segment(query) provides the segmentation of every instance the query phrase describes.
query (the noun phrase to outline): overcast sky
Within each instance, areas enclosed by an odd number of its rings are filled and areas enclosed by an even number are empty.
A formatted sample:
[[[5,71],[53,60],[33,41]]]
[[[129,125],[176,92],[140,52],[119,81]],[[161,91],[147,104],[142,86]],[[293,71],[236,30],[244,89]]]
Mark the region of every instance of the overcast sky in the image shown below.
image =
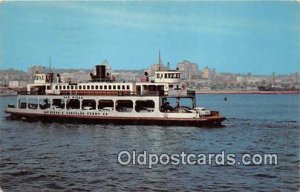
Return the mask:
[[[219,72],[270,74],[274,71],[278,74],[285,74],[300,71],[300,3],[294,2],[6,2],[0,4],[0,61],[1,69],[14,68],[25,70],[31,65],[48,65],[49,56],[52,61],[52,67],[59,68],[92,68],[97,64],[107,59],[114,69],[140,69],[147,68],[152,64],[157,62],[158,50],[161,50],[163,63],[170,62],[170,67],[175,67],[177,63],[185,59],[198,64],[201,70],[206,66],[214,68]]]

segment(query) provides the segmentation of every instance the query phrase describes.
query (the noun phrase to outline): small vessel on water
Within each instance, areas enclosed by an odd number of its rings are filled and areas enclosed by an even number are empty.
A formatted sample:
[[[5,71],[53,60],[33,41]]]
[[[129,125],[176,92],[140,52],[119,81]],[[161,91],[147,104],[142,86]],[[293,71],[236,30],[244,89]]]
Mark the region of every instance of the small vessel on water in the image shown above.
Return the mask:
[[[18,93],[16,104],[7,106],[6,111],[14,119],[53,121],[88,123],[103,123],[145,125],[199,126],[214,127],[220,127],[226,118],[219,115],[219,111],[212,111],[196,105],[195,91],[188,90],[187,84],[182,77],[182,73],[178,70],[157,70],[154,77],[150,77],[145,72],[145,81],[141,82],[117,82],[108,72],[105,65],[96,65],[96,74],[90,73],[91,81],[81,83],[73,82],[62,82],[59,74],[50,73],[44,74],[34,74],[34,82],[27,85],[27,90]]]

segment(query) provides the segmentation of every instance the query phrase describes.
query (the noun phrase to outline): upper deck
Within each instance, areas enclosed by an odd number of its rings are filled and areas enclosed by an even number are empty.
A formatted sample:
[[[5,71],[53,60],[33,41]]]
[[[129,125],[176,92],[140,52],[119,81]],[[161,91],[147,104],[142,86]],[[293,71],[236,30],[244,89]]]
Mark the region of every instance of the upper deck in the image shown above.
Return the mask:
[[[166,96],[176,96],[180,97],[189,96],[193,96],[196,94],[192,91],[188,91],[187,86],[188,84],[184,80],[180,71],[174,70],[156,71],[154,77],[149,77],[145,74],[146,78],[146,82],[117,82],[107,74],[103,65],[97,65],[96,68],[96,74],[90,74],[91,78],[90,82],[79,83],[75,82],[61,82],[60,75],[56,73],[56,79],[53,73],[43,74],[34,74],[34,84],[27,84],[27,90],[19,93],[19,94],[40,95],[112,95],[125,96],[138,95],[145,96],[149,95]]]

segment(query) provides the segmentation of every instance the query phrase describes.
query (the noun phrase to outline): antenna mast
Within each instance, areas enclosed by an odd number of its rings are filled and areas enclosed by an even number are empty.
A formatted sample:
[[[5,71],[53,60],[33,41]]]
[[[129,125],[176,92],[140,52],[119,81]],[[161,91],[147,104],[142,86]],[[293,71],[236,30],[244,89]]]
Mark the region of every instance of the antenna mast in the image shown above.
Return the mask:
[[[49,57],[49,63],[50,73],[52,73],[51,62],[51,57]]]

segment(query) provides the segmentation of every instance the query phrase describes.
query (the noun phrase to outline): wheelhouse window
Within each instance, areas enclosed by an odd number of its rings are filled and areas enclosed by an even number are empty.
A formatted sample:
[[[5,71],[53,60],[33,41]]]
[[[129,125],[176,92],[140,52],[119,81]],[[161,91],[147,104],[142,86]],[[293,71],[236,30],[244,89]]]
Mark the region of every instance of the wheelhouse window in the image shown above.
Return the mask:
[[[50,99],[46,98],[43,98],[39,99],[39,105],[40,109],[44,110],[50,108]]]
[[[62,99],[53,99],[52,102],[52,108],[55,109],[64,109],[65,107],[65,101]]]
[[[141,113],[154,112],[155,104],[153,100],[137,100],[136,102],[135,109],[136,111]]]
[[[85,110],[95,110],[96,108],[96,101],[91,99],[86,99],[82,100],[82,109]]]
[[[113,100],[99,100],[98,103],[98,109],[104,111],[112,111],[114,108],[114,104]]]
[[[31,109],[37,109],[38,107],[38,99],[36,98],[32,98],[28,99],[28,108]]]
[[[133,109],[133,102],[130,100],[120,100],[116,101],[116,110],[119,112],[131,112]]]
[[[27,99],[25,98],[20,98],[18,103],[19,107],[19,108],[24,109],[26,109],[27,105]]]
[[[76,109],[80,109],[80,101],[77,99],[68,99],[67,102],[66,108],[69,110]]]

